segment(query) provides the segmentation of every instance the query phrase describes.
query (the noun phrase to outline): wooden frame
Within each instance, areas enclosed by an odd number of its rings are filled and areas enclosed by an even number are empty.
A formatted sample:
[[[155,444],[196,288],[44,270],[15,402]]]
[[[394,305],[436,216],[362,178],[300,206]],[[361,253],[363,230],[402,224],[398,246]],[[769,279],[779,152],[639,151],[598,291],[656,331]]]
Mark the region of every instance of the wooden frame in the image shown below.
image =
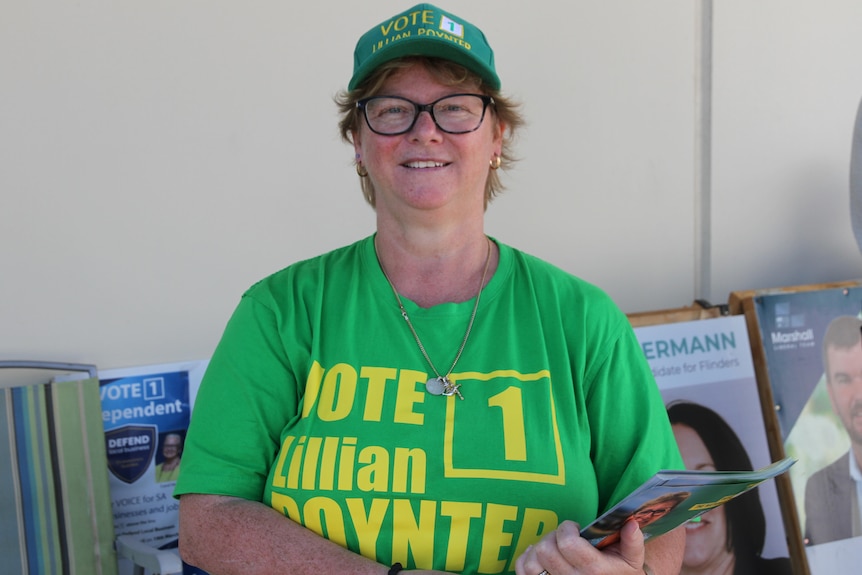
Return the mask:
[[[693,302],[691,305],[683,307],[666,309],[646,312],[640,312],[627,314],[630,323],[634,327],[690,321],[718,317],[728,314],[725,306],[713,306],[705,302]]]

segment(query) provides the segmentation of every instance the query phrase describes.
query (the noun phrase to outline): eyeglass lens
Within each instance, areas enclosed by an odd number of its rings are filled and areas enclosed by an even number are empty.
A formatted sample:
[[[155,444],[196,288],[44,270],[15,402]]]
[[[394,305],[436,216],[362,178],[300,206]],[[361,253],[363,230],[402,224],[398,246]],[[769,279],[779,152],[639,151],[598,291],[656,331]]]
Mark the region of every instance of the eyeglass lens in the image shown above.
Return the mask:
[[[464,133],[475,131],[482,123],[488,100],[483,96],[468,94],[457,94],[445,97],[427,105],[419,105],[405,98],[390,96],[378,96],[365,100],[363,105],[367,123],[374,132],[384,135],[396,135],[409,131],[421,111],[429,111],[438,128],[447,133]]]

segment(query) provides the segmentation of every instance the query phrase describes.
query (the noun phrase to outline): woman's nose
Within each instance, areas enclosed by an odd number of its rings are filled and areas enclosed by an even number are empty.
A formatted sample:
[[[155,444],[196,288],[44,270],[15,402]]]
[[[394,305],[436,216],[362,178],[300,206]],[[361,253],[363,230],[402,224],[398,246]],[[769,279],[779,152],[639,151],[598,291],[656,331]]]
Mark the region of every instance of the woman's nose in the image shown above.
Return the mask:
[[[417,117],[411,132],[418,135],[439,134],[439,129],[430,112],[426,110],[427,111],[421,111]]]

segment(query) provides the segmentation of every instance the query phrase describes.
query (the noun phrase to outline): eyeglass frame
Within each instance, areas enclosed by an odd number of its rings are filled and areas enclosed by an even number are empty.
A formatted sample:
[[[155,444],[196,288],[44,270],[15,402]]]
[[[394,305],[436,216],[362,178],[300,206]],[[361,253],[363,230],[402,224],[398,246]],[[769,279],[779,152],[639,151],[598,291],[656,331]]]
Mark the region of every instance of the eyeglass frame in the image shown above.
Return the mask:
[[[411,131],[414,127],[419,115],[423,112],[428,112],[437,129],[444,133],[456,135],[464,134],[473,132],[477,130],[482,126],[487,109],[489,105],[495,105],[495,101],[493,97],[485,94],[465,93],[458,93],[454,94],[449,94],[427,104],[420,104],[402,96],[380,95],[376,95],[360,99],[356,103],[356,108],[362,110],[362,114],[368,127],[373,133],[384,136],[396,136],[405,134]],[[479,98],[483,103],[482,113],[478,125],[474,128],[470,130],[460,131],[450,131],[443,128],[438,122],[434,114],[434,106],[441,101],[450,98],[459,96],[471,96]],[[414,106],[415,110],[414,116],[408,127],[402,131],[394,133],[386,133],[375,130],[372,126],[367,114],[367,103],[373,100],[386,98],[400,100],[407,102]]]

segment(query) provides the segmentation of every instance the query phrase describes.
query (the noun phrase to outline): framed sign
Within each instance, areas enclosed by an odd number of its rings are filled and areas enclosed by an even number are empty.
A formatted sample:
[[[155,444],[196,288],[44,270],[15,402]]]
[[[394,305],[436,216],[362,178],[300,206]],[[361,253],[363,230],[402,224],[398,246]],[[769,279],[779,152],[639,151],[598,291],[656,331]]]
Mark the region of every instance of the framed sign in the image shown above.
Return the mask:
[[[764,467],[772,462],[745,321],[742,317],[716,317],[687,321],[649,325],[648,316],[639,313],[640,326],[634,328],[663,397],[686,467],[691,469],[748,470]],[[737,566],[736,573],[804,573],[804,567],[791,560],[781,501],[775,481],[768,481],[756,489],[703,516],[701,521],[687,526],[687,539],[684,566],[705,573],[717,573],[732,559]],[[654,316],[660,323],[668,317],[665,311]]]
[[[786,477],[787,487],[794,504],[786,507],[792,514],[792,529],[799,534],[809,571],[814,575],[853,572],[862,561],[862,530],[860,526],[860,503],[857,490],[862,481],[858,462],[862,460],[862,297],[862,284],[854,281],[731,294],[730,311],[745,315],[752,343],[752,352],[760,388],[775,414],[774,423],[769,430],[770,447],[773,457],[790,456],[799,460]]]

